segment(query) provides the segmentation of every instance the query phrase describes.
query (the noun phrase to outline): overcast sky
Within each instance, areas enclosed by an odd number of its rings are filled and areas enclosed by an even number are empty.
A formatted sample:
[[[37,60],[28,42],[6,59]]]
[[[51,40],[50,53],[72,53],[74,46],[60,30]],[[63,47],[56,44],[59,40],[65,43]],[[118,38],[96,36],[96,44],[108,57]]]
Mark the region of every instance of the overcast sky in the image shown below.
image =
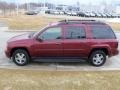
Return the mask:
[[[120,3],[120,0],[2,0],[0,1],[14,2],[24,3],[27,2],[44,2],[44,1],[53,3],[58,4],[67,4],[71,5],[72,4],[76,4],[78,2],[81,4],[90,4],[88,3],[95,4],[100,4],[101,2],[105,2],[109,4],[112,3],[117,3],[115,2]]]

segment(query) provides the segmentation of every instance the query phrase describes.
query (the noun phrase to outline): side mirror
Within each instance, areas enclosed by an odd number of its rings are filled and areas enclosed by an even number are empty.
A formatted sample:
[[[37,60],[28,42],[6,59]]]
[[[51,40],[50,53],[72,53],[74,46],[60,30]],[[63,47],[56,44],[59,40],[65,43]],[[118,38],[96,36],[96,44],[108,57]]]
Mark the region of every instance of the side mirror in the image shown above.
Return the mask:
[[[38,37],[35,39],[41,42],[44,40],[39,37]]]

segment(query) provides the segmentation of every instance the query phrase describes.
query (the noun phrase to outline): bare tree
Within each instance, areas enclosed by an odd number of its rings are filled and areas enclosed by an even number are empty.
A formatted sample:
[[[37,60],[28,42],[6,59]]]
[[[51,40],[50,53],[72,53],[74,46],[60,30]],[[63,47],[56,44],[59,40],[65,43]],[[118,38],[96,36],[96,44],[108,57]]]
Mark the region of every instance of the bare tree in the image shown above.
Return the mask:
[[[16,5],[13,3],[8,4],[7,2],[1,1],[0,4],[0,10],[2,10],[4,16],[7,14],[5,13],[8,13],[8,10],[10,14],[11,12],[12,11],[16,9]]]
[[[4,17],[6,13],[6,11],[8,8],[8,4],[6,2],[2,2],[1,0],[0,4],[0,8],[3,12]]]
[[[11,10],[15,10],[16,9],[16,5],[14,3],[10,3],[9,6],[10,11]]]
[[[13,10],[15,13],[16,8],[16,5],[14,3],[10,3],[8,6],[9,10],[8,8],[9,12],[10,16]]]

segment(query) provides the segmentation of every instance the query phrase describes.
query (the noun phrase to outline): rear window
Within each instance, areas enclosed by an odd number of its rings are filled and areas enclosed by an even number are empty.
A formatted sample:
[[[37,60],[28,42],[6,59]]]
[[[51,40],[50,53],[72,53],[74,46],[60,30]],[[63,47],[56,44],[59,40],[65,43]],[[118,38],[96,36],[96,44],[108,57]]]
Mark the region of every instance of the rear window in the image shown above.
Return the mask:
[[[94,39],[115,39],[116,38],[114,33],[110,27],[104,26],[91,26],[91,31]]]
[[[85,31],[84,27],[80,26],[67,26],[65,29],[65,39],[82,39],[86,38]]]

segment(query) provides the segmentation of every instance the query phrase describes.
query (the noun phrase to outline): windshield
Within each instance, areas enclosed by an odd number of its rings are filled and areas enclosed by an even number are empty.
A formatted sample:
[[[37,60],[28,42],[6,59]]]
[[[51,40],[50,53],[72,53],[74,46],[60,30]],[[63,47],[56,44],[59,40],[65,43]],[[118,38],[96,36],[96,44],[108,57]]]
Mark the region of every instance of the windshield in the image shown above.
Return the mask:
[[[31,37],[35,37],[37,35],[43,30],[49,26],[47,26],[38,31],[31,33]]]

